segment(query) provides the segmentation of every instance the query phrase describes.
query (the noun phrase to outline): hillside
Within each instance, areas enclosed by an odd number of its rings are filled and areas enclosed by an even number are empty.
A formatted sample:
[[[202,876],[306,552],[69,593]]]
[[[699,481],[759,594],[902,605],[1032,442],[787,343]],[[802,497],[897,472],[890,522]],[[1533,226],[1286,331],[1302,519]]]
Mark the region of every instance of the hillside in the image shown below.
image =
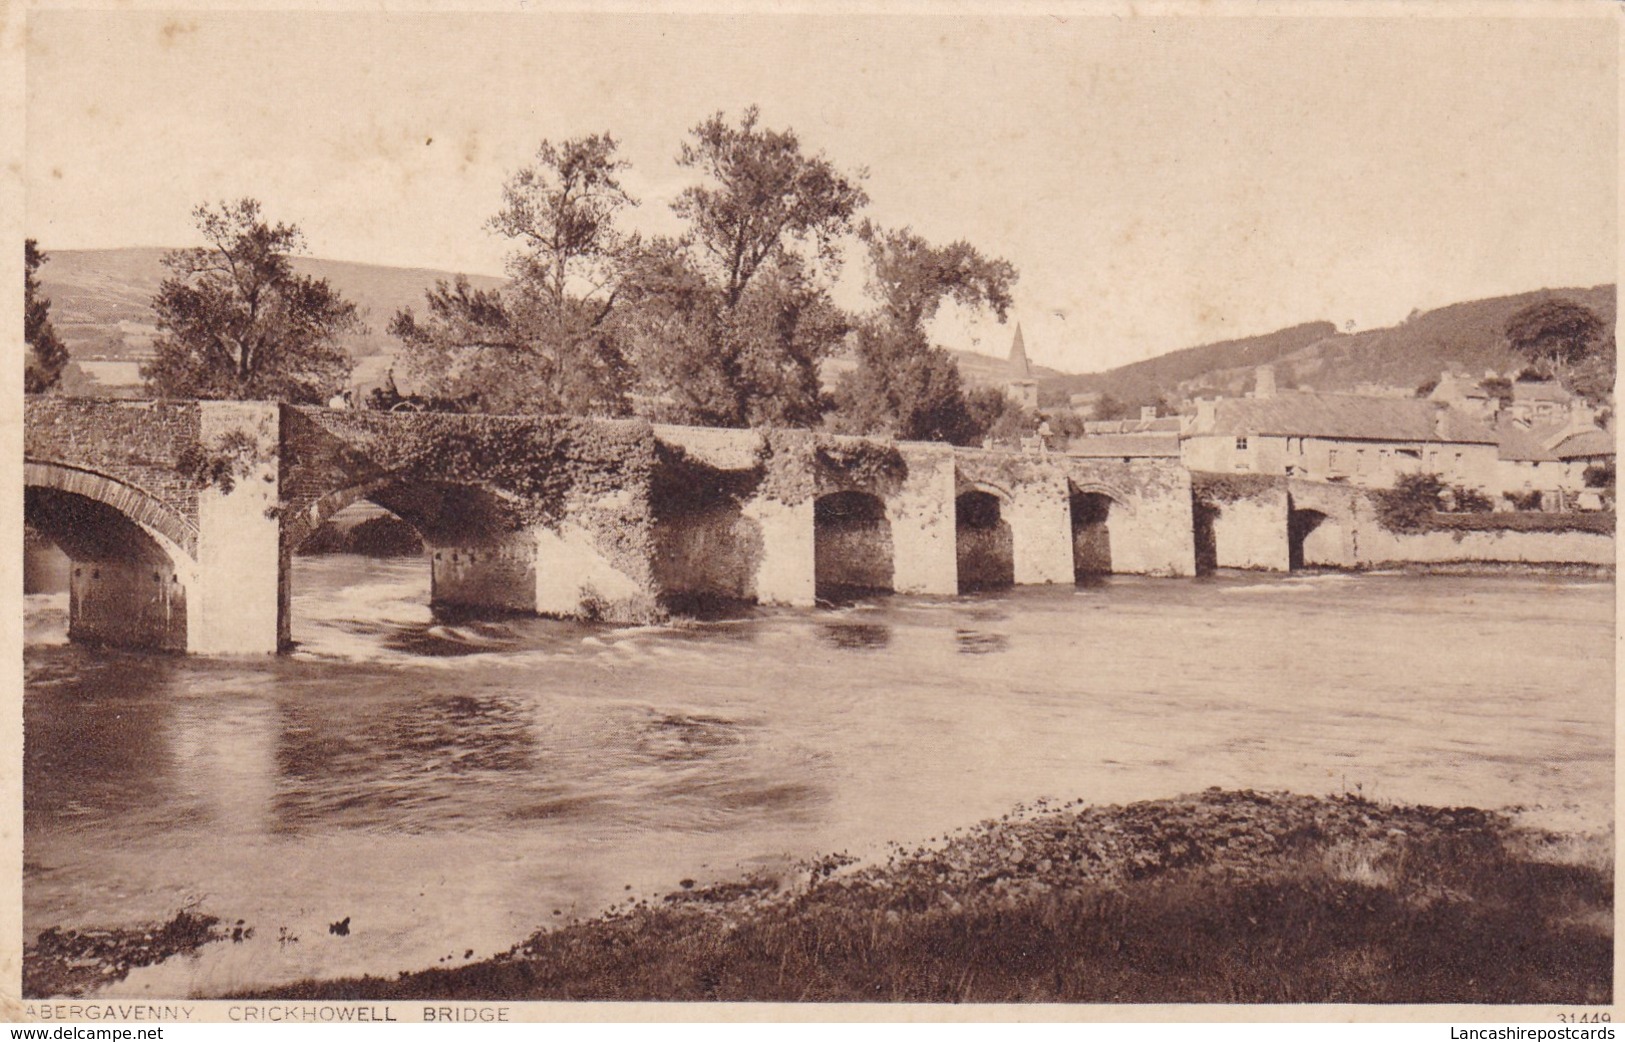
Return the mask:
[[[148,304],[166,274],[160,261],[166,250],[159,248],[125,248],[121,249],[47,251],[50,257],[39,273],[44,293],[52,302],[52,319],[81,374],[69,373],[68,386],[77,392],[106,393],[111,385],[138,383],[137,364],[146,358],[157,330]],[[387,323],[398,310],[410,306],[422,311],[424,292],[438,280],[454,278],[453,273],[441,270],[402,268],[300,257],[294,260],[296,271],[330,281],[345,297],[357,303],[369,328],[342,341],[358,364],[355,379],[365,382],[381,377],[399,344],[387,334]],[[1008,378],[1005,358],[965,351],[952,352],[965,378],[973,384],[1002,386]],[[487,276],[470,276],[476,288],[496,288],[506,280]],[[1066,376],[1058,371],[1034,365],[1034,376],[1041,380]],[[836,359],[830,371],[839,371],[844,365]],[[84,383],[86,373],[100,384]]]
[[[1105,392],[1130,405],[1216,393],[1238,394],[1250,388],[1255,366],[1274,364],[1279,385],[1337,392],[1366,382],[1410,389],[1448,368],[1474,373],[1515,369],[1520,364],[1503,345],[1500,334],[1509,315],[1544,296],[1559,295],[1591,307],[1612,327],[1616,311],[1613,285],[1582,289],[1545,290],[1461,303],[1418,314],[1391,328],[1340,334],[1330,322],[1307,323],[1264,335],[1190,347],[1100,373],[1073,375],[1035,365],[1042,402],[1054,405],[1081,391]],[[165,274],[158,247],[52,252],[39,273],[56,328],[67,344],[74,364],[66,380],[70,389],[107,393],[111,386],[137,384],[136,364],[146,356],[156,331],[148,304]],[[386,332],[388,320],[402,307],[421,309],[425,290],[454,273],[297,257],[294,265],[302,273],[326,279],[361,308],[369,329],[346,338],[344,345],[358,361],[357,380],[380,378],[398,344]],[[1004,357],[964,351],[952,352],[968,383],[1001,387],[1009,377]],[[500,287],[504,279],[474,275],[470,280],[479,288]],[[842,360],[831,360],[831,372],[841,369]]]
[[[1548,296],[1559,296],[1588,306],[1611,328],[1616,318],[1615,286],[1544,290],[1460,303],[1415,314],[1396,327],[1340,334],[1330,322],[1309,323],[1262,336],[1192,347],[1100,373],[1041,380],[1041,399],[1047,403],[1065,402],[1067,394],[1088,391],[1104,392],[1130,404],[1149,403],[1164,395],[1175,400],[1206,394],[1239,394],[1251,388],[1254,367],[1264,364],[1275,365],[1279,386],[1343,392],[1365,382],[1410,389],[1450,368],[1470,373],[1516,370],[1523,364],[1506,346],[1501,336],[1506,320],[1520,309]]]
[[[165,250],[156,247],[78,251],[52,251],[39,273],[44,294],[52,301],[52,321],[76,361],[127,361],[145,356],[157,331],[148,305],[166,273],[160,262]],[[344,345],[356,359],[393,351],[396,342],[386,334],[387,323],[397,310],[410,306],[422,312],[424,293],[439,279],[452,279],[453,273],[428,269],[402,268],[300,257],[293,260],[297,272],[329,281],[348,299],[358,304],[369,329],[345,338]],[[470,280],[479,289],[500,286],[504,279],[473,275]]]
[[[1006,357],[995,356],[964,350],[949,350],[967,384],[1002,388],[1011,377]],[[1041,381],[1074,378],[1069,374],[1033,363],[1032,368],[1033,378]]]

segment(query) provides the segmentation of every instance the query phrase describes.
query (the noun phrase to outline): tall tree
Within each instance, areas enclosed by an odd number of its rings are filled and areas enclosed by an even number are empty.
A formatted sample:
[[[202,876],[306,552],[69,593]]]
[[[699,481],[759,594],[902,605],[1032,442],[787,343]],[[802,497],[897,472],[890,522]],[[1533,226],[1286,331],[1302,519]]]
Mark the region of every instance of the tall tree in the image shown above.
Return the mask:
[[[295,274],[289,255],[304,251],[304,237],[296,226],[265,221],[258,200],[246,198],[236,202],[196,208],[194,218],[208,246],[174,251],[162,258],[170,272],[152,302],[162,335],[155,341],[155,359],[141,370],[150,391],[163,396],[323,402],[344,384],[353,364],[338,338],[363,327],[356,308],[325,281]]]
[[[911,440],[939,440],[965,444],[979,439],[1003,411],[991,401],[968,398],[958,367],[946,350],[931,343],[927,328],[946,299],[968,308],[989,308],[1003,321],[1012,302],[1011,289],[1018,275],[1010,262],[985,257],[964,241],[936,247],[908,228],[887,230],[866,221],[858,235],[866,245],[870,272],[867,289],[878,304],[859,324],[855,369],[843,375],[836,388],[836,427],[863,433],[884,433]]]
[[[49,317],[50,300],[40,295],[40,284],[35,275],[49,255],[39,250],[34,239],[25,239],[25,305],[24,309],[25,343],[28,349],[25,363],[25,393],[42,393],[56,385],[68,360],[68,351],[56,333]]]
[[[500,291],[473,291],[465,279],[439,284],[427,295],[427,318],[420,321],[410,309],[397,313],[389,328],[404,343],[407,368],[426,379],[429,392],[437,397],[471,400],[481,411],[619,414],[626,410],[630,374],[613,319],[624,299],[626,271],[642,244],[616,228],[619,213],[636,203],[619,182],[627,163],[616,157],[617,141],[608,134],[593,134],[556,144],[543,140],[532,164],[517,171],[505,184],[503,206],[487,226],[519,244],[507,263],[512,282]]]
[[[693,237],[713,269],[727,307],[737,305],[754,276],[768,261],[785,256],[799,243],[810,244],[824,261],[835,261],[836,238],[849,230],[852,216],[869,201],[856,176],[841,174],[826,157],[804,155],[795,131],[760,129],[758,107],[747,107],[737,127],[729,124],[721,111],[691,129],[691,141],[683,143],[677,160],[681,166],[698,170],[708,182],[686,188],[672,206],[676,213],[690,222]]]
[[[634,342],[646,410],[666,420],[724,426],[781,425],[811,426],[823,415],[819,363],[841,344],[848,322],[830,297],[831,279],[838,265],[837,239],[851,228],[852,215],[868,201],[855,176],[844,175],[824,156],[805,154],[794,131],[763,129],[753,106],[733,125],[720,112],[694,127],[679,153],[678,164],[701,173],[703,182],[684,189],[672,209],[689,224],[683,239],[660,242],[641,264]]]
[[[1542,375],[1562,379],[1576,366],[1591,358],[1601,346],[1605,332],[1603,321],[1593,310],[1572,301],[1554,298],[1540,301],[1522,309],[1507,319],[1505,335],[1512,350],[1532,363]]]

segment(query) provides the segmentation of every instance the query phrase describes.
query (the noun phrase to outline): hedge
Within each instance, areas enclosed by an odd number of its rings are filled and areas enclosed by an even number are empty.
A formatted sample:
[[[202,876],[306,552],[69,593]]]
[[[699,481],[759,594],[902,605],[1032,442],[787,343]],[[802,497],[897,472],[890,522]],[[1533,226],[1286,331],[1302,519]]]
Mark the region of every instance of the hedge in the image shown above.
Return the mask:
[[[1615,513],[1610,512],[1571,513],[1517,512],[1489,513],[1447,513],[1435,512],[1422,516],[1420,530],[1556,532],[1587,532],[1609,535],[1615,534]]]

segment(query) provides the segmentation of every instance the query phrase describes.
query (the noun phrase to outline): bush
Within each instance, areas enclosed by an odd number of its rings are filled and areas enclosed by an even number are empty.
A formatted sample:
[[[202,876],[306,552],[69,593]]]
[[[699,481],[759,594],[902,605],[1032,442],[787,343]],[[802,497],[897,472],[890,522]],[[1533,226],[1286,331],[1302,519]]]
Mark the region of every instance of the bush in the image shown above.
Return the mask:
[[[1595,489],[1613,489],[1615,485],[1615,465],[1612,461],[1608,463],[1587,465],[1583,473],[1583,481],[1586,488]]]
[[[1612,511],[1580,513],[1549,513],[1533,511],[1514,513],[1463,514],[1438,513],[1424,517],[1414,531],[1433,530],[1478,531],[1574,532],[1586,532],[1611,535],[1615,532],[1615,517]]]
[[[1543,494],[1538,490],[1529,490],[1522,493],[1512,492],[1505,493],[1506,497],[1516,511],[1538,511],[1542,509],[1543,501]]]
[[[1493,511],[1494,507],[1493,501],[1477,489],[1460,485],[1456,485],[1449,490],[1454,503],[1454,511],[1464,513],[1487,513]]]
[[[1426,518],[1441,511],[1446,486],[1437,474],[1413,473],[1400,476],[1392,489],[1374,491],[1372,498],[1381,524],[1390,531],[1403,532],[1420,530],[1426,526]]]

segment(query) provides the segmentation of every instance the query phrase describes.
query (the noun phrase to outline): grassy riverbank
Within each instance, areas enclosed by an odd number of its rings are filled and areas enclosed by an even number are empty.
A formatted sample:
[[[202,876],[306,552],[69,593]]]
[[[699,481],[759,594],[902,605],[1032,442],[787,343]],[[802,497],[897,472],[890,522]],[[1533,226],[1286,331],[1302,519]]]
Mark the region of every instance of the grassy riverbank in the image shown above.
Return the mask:
[[[1213,791],[1121,807],[1035,806],[871,866],[836,857],[809,866],[794,879],[753,879],[688,889],[533,937],[498,958],[450,969],[295,985],[273,992],[283,998],[1005,1002],[1020,1001],[1109,1002],[1608,1003],[1612,994],[1612,839],[1566,837],[1518,828],[1501,815],[1476,810],[1383,805],[1350,796],[1328,798]]]

